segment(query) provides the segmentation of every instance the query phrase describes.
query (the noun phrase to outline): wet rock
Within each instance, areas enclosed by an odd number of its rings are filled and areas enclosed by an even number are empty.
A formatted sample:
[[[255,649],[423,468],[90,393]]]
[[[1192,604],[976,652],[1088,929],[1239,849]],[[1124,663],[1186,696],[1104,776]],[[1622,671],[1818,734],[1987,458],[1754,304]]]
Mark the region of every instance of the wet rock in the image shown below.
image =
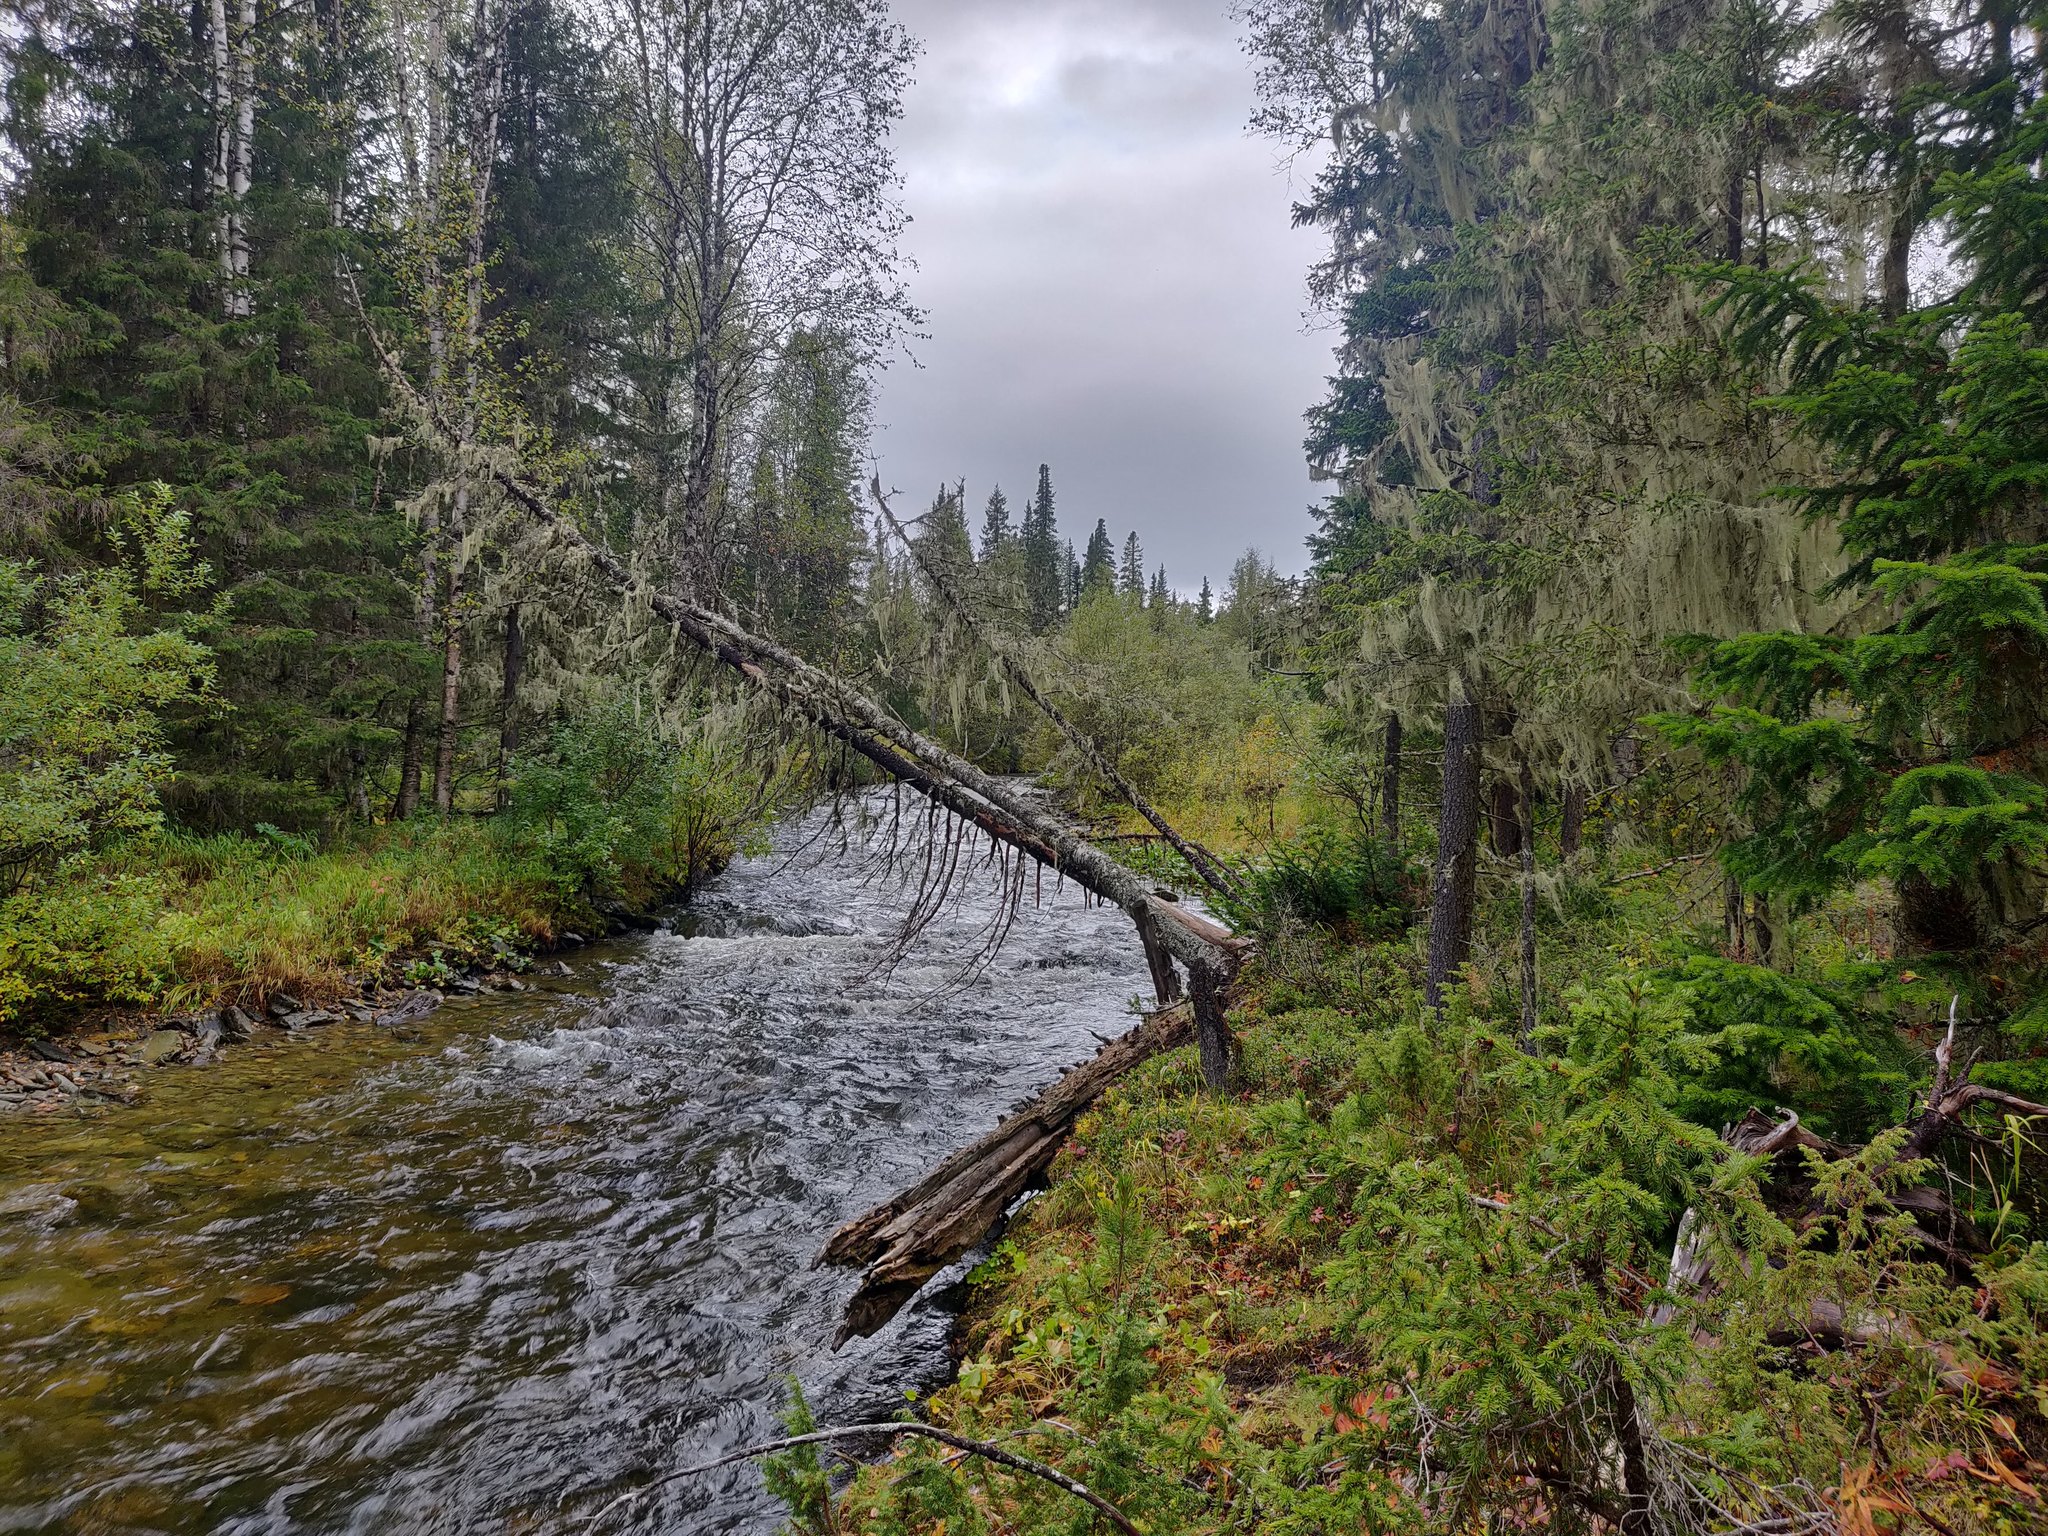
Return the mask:
[[[193,1032],[200,1047],[209,1048],[216,1046],[225,1036],[225,1027],[220,1013],[216,1011],[198,1016]]]
[[[581,946],[587,941],[579,933],[569,932],[562,935],[563,944]]]
[[[143,1065],[158,1065],[183,1050],[188,1043],[187,1037],[176,1030],[158,1030],[145,1037],[138,1047],[136,1056]]]
[[[430,990],[421,990],[410,993],[393,1007],[378,1014],[376,1022],[383,1025],[402,1024],[426,1017],[440,1007],[444,1000],[442,993]]]
[[[279,1017],[279,1023],[289,1031],[331,1024],[340,1021],[340,1015],[323,1009],[302,1009]]]
[[[362,998],[344,1000],[341,1005],[342,1010],[350,1019],[360,1022],[369,1022],[375,1017],[375,1009]]]
[[[223,1027],[223,1037],[230,1041],[245,1041],[251,1037],[254,1027],[254,1020],[238,1006],[230,1006],[221,1011],[220,1017]]]
[[[547,966],[543,967],[541,974],[558,978],[568,978],[574,974],[570,966],[564,961],[558,960]]]
[[[282,1019],[288,1015],[306,1011],[305,1003],[288,993],[279,992],[270,995],[268,1010],[274,1018]]]
[[[481,983],[471,977],[456,977],[448,985],[448,991],[469,995],[479,995],[484,989]]]
[[[63,1049],[51,1042],[39,1040],[30,1042],[28,1049],[35,1055],[45,1061],[57,1063],[71,1063],[75,1058]]]

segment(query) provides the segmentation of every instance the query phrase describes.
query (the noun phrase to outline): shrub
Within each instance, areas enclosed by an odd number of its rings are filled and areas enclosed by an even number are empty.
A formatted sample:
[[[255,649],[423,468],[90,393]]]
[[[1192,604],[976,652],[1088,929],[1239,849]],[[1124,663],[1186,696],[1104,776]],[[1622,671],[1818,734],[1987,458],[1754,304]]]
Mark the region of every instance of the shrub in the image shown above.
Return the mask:
[[[1246,870],[1242,895],[1219,903],[1226,917],[1243,930],[1266,932],[1302,924],[1338,929],[1357,940],[1397,934],[1407,922],[1403,864],[1389,849],[1361,831],[1340,832],[1325,828],[1312,828],[1300,837],[1275,844],[1264,862]]]

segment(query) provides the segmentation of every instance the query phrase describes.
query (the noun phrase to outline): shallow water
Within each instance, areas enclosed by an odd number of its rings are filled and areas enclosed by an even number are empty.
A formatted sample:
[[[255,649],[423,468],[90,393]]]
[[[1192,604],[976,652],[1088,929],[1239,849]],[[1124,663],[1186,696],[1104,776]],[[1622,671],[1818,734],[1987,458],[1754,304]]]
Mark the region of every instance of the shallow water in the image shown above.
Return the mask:
[[[878,971],[907,896],[901,883],[821,831],[818,816],[782,835],[775,855],[740,861],[668,932],[570,957],[577,975],[538,994],[447,1009],[403,1031],[351,1025],[238,1047],[217,1065],[146,1073],[144,1102],[89,1118],[0,1120],[0,1532],[532,1532],[574,1530],[611,1493],[774,1432],[791,1374],[826,1419],[892,1412],[905,1390],[943,1375],[945,1315],[923,1299],[875,1339],[827,1350],[851,1276],[806,1267],[825,1236],[1123,1027],[1146,975],[1126,918],[1047,881],[986,973],[944,992],[994,906],[985,884],[961,895],[893,974]],[[607,1531],[771,1531],[780,1512],[744,1467],[654,1489],[604,1522]]]

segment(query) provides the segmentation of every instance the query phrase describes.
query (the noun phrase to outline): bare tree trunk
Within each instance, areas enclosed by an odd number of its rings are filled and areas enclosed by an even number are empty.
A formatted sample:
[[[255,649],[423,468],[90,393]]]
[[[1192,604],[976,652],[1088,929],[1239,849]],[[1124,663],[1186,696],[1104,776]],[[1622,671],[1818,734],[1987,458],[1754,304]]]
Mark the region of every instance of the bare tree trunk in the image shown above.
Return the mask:
[[[423,758],[423,738],[420,701],[416,697],[408,703],[402,740],[400,781],[392,812],[393,819],[400,821],[410,818],[417,810],[420,798]]]
[[[1582,845],[1583,827],[1587,806],[1587,790],[1582,781],[1572,780],[1565,784],[1562,796],[1560,826],[1560,853],[1564,859],[1569,860],[1578,854]]]
[[[1476,875],[1478,825],[1480,812],[1480,742],[1483,724],[1481,707],[1468,695],[1455,699],[1446,711],[1442,802],[1432,885],[1432,900],[1425,980],[1425,1001],[1431,1009],[1441,1009],[1446,981],[1468,956]]]
[[[1190,980],[1196,1040],[1204,1083],[1210,1091],[1220,1093],[1229,1089],[1236,1069],[1237,1045],[1227,1020],[1227,991],[1229,978],[1207,964],[1190,965]]]
[[[510,765],[520,746],[519,696],[525,657],[525,647],[520,604],[514,601],[506,611],[503,654],[500,732],[496,801],[497,808],[502,811],[509,804],[511,779]]]
[[[452,813],[460,732],[459,705],[463,636],[461,604],[462,576],[451,566],[448,579],[447,605],[443,615],[444,631],[435,778],[435,803],[437,812],[444,818]]]
[[[225,0],[208,0],[210,63],[209,99],[213,116],[213,131],[208,170],[209,195],[214,213],[216,257],[219,266],[223,312],[232,318],[235,305],[234,271],[235,215],[231,199],[231,170],[234,154],[235,104],[233,58]]]
[[[1385,724],[1381,773],[1381,797],[1382,837],[1389,850],[1398,857],[1401,846],[1400,814],[1401,804],[1401,764],[1402,722],[1398,713],[1390,711]]]
[[[1733,875],[1724,873],[1724,949],[1727,957],[1738,961],[1747,959],[1747,927],[1742,889]]]
[[[1503,859],[1517,857],[1521,847],[1522,810],[1516,784],[1503,776],[1495,781],[1490,797],[1488,816],[1491,840],[1495,854]]]
[[[253,313],[253,297],[250,290],[250,257],[246,204],[253,182],[253,142],[255,111],[256,0],[240,0],[239,13],[240,35],[236,45],[234,77],[235,103],[234,147],[230,177],[230,281],[228,311],[235,318],[245,318]]]
[[[1520,892],[1519,959],[1521,1002],[1520,1040],[1525,1052],[1533,1049],[1533,1035],[1538,1023],[1536,911],[1536,853],[1535,796],[1531,771],[1525,758],[1520,767],[1520,800],[1523,816],[1520,832],[1521,888]]]
[[[1754,954],[1757,962],[1773,968],[1778,965],[1779,937],[1772,917],[1768,895],[1759,893],[1752,897],[1749,927],[1754,936]]]

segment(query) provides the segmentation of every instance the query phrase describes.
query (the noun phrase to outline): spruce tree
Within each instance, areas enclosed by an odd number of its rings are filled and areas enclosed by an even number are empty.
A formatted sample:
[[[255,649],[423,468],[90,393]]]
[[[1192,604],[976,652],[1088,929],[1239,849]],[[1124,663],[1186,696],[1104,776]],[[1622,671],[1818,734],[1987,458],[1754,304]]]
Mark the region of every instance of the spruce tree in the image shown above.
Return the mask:
[[[1057,534],[1053,486],[1048,465],[1039,465],[1036,492],[1024,516],[1020,544],[1030,626],[1034,633],[1045,633],[1056,624],[1067,599],[1067,555]]]
[[[1080,568],[1080,594],[1082,598],[1112,592],[1116,587],[1116,565],[1114,549],[1104,519],[1099,519],[1090,536]]]
[[[1142,605],[1146,586],[1142,548],[1136,532],[1132,531],[1126,537],[1118,570],[1118,590],[1125,598]]]
[[[992,489],[985,507],[980,536],[979,558],[984,561],[991,560],[1008,547],[1014,536],[1010,521],[1007,499],[999,485]]]

